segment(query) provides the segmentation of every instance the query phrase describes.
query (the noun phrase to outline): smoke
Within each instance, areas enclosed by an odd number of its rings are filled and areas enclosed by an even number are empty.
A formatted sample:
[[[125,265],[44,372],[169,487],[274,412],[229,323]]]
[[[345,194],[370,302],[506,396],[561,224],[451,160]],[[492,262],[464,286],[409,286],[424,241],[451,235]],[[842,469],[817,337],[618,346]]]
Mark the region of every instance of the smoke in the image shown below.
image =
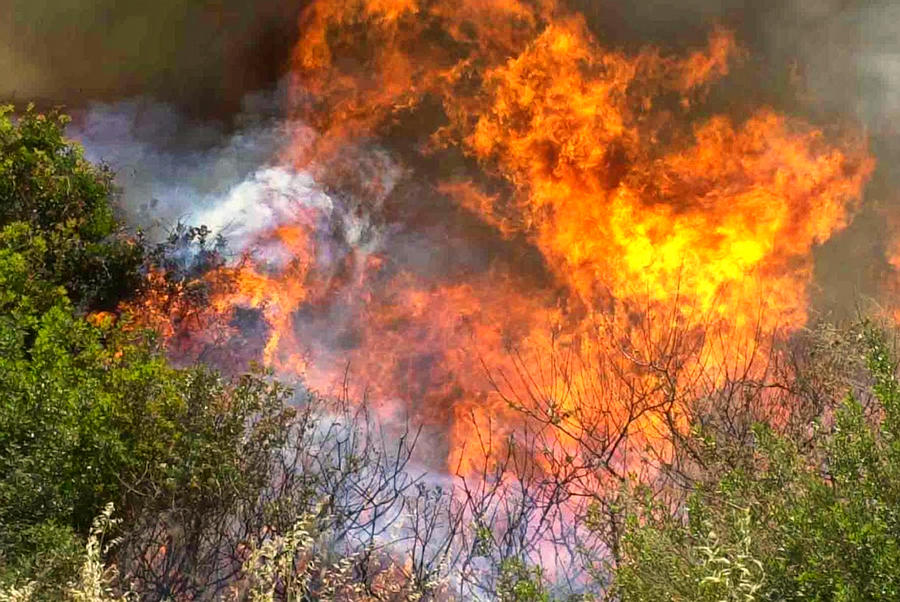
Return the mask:
[[[27,0],[3,0],[0,30],[0,101],[37,101],[43,105],[63,104],[77,109],[92,101],[111,102],[134,96],[149,96],[159,101],[172,104],[193,117],[224,117],[237,112],[246,93],[273,87],[285,70],[287,58],[296,35],[296,17],[303,0],[261,0],[253,2],[238,0],[162,0],[151,2],[107,0],[59,0],[52,2],[34,2]]]
[[[812,108],[851,117],[866,125],[875,136],[896,135],[900,106],[897,94],[900,90],[900,41],[896,37],[894,24],[900,16],[900,5],[886,1],[859,3],[840,0],[790,0],[781,10],[774,12],[765,38],[768,53],[774,58],[793,58],[796,62],[802,83]]]
[[[230,127],[224,122],[192,119],[173,106],[144,99],[135,99],[113,103],[92,103],[84,110],[75,112],[69,134],[83,144],[90,160],[107,164],[114,170],[121,193],[120,203],[128,223],[162,236],[177,223],[182,222],[199,225],[229,192],[256,172],[276,162],[283,141],[299,135],[300,126],[280,119],[278,94],[258,94],[245,99],[244,110],[231,122],[237,126]],[[215,220],[223,218],[220,212]]]
[[[818,288],[814,301],[819,309],[837,317],[853,313],[862,299],[875,299],[889,306],[897,306],[891,297],[896,294],[892,282],[896,278],[888,261],[900,229],[895,216],[900,203],[897,193],[898,173],[893,167],[900,161],[900,147],[897,136],[900,131],[900,42],[894,25],[900,17],[900,5],[886,0],[871,2],[848,2],[844,0],[792,0],[770,14],[764,34],[764,48],[770,63],[789,60],[796,66],[793,94],[799,110],[825,122],[842,121],[857,124],[866,132],[878,164],[860,211],[849,228],[818,250],[816,271]]]
[[[305,0],[262,0],[250,3],[237,0],[162,0],[152,3],[106,0],[61,0],[51,3],[4,0],[4,14],[13,16],[0,22],[0,98],[82,107],[89,102],[112,102],[135,96],[152,97],[192,116],[224,118],[239,111],[246,93],[273,87],[286,70],[297,31],[297,16],[306,4]],[[801,66],[803,83],[821,107],[859,117],[873,127],[897,128],[900,44],[893,32],[900,7],[888,0],[862,3],[843,0],[730,0],[715,2],[708,0],[639,0],[570,0],[569,4],[585,16],[602,41],[609,46],[695,46],[703,41],[711,23],[718,22],[736,30],[741,41],[766,63],[769,77],[793,63]],[[756,88],[773,88],[771,78]]]

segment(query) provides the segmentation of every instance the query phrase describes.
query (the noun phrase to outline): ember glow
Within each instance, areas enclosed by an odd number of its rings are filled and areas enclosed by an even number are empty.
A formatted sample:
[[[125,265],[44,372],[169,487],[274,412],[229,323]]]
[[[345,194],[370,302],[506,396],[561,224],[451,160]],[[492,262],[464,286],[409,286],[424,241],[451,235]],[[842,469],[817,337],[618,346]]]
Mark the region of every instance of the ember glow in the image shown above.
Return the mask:
[[[706,46],[675,56],[651,47],[632,55],[604,48],[580,16],[549,0],[317,0],[303,14],[293,64],[293,120],[309,125],[282,152],[279,170],[309,178],[308,191],[262,195],[257,205],[278,216],[240,240],[246,259],[205,276],[214,290],[206,319],[173,326],[173,315],[152,291],[142,314],[175,341],[209,341],[214,324],[233,324],[237,310],[255,309],[263,318],[267,337],[255,358],[326,393],[348,382],[353,397],[400,403],[413,418],[446,433],[445,464],[450,471],[473,472],[503,437],[543,424],[563,427],[556,443],[568,457],[580,433],[628,431],[637,446],[659,418],[650,409],[664,406],[677,417],[677,401],[695,386],[712,386],[732,370],[745,369],[773,338],[789,334],[806,323],[813,249],[849,224],[874,165],[860,137],[826,134],[808,123],[765,107],[736,106],[716,115],[710,97],[738,61],[749,60],[730,31],[713,27]],[[625,444],[611,450],[612,461],[627,462]],[[416,250],[429,257],[424,268]]]

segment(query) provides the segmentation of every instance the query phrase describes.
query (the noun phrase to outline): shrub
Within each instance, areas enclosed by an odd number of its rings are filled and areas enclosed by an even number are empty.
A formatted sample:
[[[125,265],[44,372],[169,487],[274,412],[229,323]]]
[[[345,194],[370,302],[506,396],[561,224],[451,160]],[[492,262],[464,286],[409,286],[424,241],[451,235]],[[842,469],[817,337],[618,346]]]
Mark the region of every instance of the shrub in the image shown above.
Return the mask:
[[[767,425],[756,425],[751,465],[732,469],[718,458],[719,442],[698,436],[707,456],[707,472],[686,503],[673,506],[651,502],[649,496],[637,497],[631,513],[616,574],[617,595],[623,600],[808,600],[817,601],[892,600],[900,598],[900,399],[894,356],[884,332],[868,322],[861,332],[859,341],[870,376],[871,406],[862,403],[851,392],[831,418],[818,421],[812,447],[805,450]]]
[[[0,106],[0,228],[15,224],[27,224],[35,234],[43,238],[44,250],[42,261],[32,265],[33,275],[51,283],[64,286],[74,304],[86,309],[114,309],[119,301],[138,289],[140,282],[138,271],[143,255],[142,246],[124,236],[114,214],[112,174],[107,168],[95,166],[84,159],[81,147],[64,138],[65,116],[56,112],[45,115],[29,110],[13,121],[8,117],[12,108]]]

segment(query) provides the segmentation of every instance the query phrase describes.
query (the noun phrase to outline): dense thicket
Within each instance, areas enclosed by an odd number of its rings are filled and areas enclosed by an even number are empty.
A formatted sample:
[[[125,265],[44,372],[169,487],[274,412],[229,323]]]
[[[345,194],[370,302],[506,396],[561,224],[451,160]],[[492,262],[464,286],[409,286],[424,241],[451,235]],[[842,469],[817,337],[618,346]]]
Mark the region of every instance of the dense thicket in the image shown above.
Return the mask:
[[[49,589],[71,577],[85,535],[106,504],[114,502],[127,527],[148,511],[184,506],[200,509],[264,484],[253,480],[261,475],[244,469],[260,454],[277,447],[282,430],[271,425],[282,419],[287,391],[250,375],[231,383],[203,369],[178,370],[168,365],[149,333],[130,327],[127,318],[87,312],[115,306],[128,294],[138,289],[143,252],[141,245],[123,236],[113,216],[111,174],[84,161],[78,147],[63,139],[64,118],[28,113],[13,121],[0,110],[0,581],[37,580]],[[247,425],[252,417],[254,426],[248,438]]]
[[[93,165],[85,160],[79,147],[66,140],[63,135],[66,117],[57,113],[43,115],[29,111],[13,122],[8,118],[10,109],[0,107],[0,229],[11,225],[28,226],[32,235],[40,238],[41,254],[31,266],[32,275],[47,283],[62,285],[71,301],[83,309],[114,309],[118,302],[138,289],[140,282],[138,267],[142,260],[142,249],[135,241],[123,236],[114,215],[112,174],[106,168]]]

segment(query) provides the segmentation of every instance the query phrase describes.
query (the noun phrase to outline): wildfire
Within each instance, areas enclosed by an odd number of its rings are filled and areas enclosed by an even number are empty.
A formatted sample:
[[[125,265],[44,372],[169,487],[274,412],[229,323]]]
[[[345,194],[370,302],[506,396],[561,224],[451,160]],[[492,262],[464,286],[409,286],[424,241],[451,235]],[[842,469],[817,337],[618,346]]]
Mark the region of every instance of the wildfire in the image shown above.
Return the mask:
[[[560,429],[560,453],[573,455],[578,440],[624,430],[636,439],[654,429],[653,408],[675,408],[693,386],[711,387],[738,364],[748,363],[767,339],[802,326],[807,318],[807,290],[812,277],[811,251],[848,223],[874,166],[861,139],[829,137],[807,123],[762,107],[736,116],[709,115],[708,94],[744,56],[730,32],[714,28],[706,47],[678,58],[650,48],[632,55],[603,48],[581,17],[549,0],[317,0],[303,14],[294,60],[296,116],[318,130],[314,142],[305,134],[283,157],[295,170],[313,173],[325,190],[353,195],[354,211],[380,223],[403,223],[411,204],[390,204],[393,176],[354,162],[360,148],[411,130],[417,161],[461,165],[423,185],[490,229],[497,240],[540,257],[540,275],[499,257],[481,269],[437,274],[413,270],[388,252],[348,250],[342,258],[325,260],[320,244],[335,216],[310,220],[308,214],[259,234],[254,244],[280,247],[288,262],[251,261],[230,270],[229,286],[213,292],[209,311],[220,317],[240,307],[258,308],[270,332],[261,359],[271,366],[303,376],[313,386],[325,391],[343,378],[348,365],[355,394],[401,401],[421,421],[447,426],[450,469],[474,471],[493,442],[516,432],[526,420]],[[339,338],[310,326],[340,313]],[[610,463],[625,453],[624,448],[610,448]]]

